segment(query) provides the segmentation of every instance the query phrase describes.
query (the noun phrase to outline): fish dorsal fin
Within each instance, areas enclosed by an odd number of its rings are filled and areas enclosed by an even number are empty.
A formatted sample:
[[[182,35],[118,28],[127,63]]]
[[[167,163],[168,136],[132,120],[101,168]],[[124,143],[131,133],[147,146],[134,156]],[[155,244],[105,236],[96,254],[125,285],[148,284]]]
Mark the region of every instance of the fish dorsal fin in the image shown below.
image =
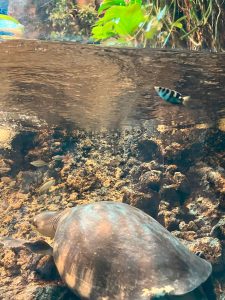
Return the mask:
[[[53,251],[53,248],[46,242],[42,240],[37,240],[39,241],[31,242],[25,242],[23,245],[32,252],[40,254],[48,255],[52,255]]]

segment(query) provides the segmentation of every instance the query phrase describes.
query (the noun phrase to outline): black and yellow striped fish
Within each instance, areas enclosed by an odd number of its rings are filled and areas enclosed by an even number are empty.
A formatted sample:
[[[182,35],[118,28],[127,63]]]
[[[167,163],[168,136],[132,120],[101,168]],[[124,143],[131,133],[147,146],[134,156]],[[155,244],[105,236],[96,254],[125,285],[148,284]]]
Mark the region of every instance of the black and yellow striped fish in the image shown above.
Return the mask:
[[[172,104],[180,104],[185,105],[189,99],[191,97],[189,96],[183,96],[178,92],[174,90],[172,90],[168,88],[157,86],[154,87],[159,96],[164,100]]]

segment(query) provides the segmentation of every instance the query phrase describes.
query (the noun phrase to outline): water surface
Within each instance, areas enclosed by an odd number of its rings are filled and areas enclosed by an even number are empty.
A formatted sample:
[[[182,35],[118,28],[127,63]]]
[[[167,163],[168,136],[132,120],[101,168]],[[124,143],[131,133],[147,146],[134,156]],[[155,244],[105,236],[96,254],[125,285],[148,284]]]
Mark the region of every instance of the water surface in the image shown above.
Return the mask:
[[[1,121],[13,120],[18,123],[31,121],[36,124],[58,125],[65,122],[75,127],[95,130],[101,128],[118,128],[129,125],[141,124],[145,121],[170,125],[185,126],[201,123],[214,123],[225,116],[225,73],[225,54],[189,52],[175,50],[139,49],[120,49],[65,43],[54,43],[53,42],[29,41],[12,41],[0,43],[0,84]],[[176,106],[165,103],[155,94],[154,85],[160,85],[175,89],[185,95],[190,95],[191,99],[189,107]]]

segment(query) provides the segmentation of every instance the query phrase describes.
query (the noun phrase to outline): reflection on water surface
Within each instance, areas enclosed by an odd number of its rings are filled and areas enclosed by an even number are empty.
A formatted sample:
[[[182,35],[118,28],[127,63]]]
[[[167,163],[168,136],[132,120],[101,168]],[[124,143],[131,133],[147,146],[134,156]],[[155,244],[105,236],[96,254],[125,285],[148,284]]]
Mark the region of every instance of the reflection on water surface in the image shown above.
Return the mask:
[[[17,120],[23,119],[29,116],[40,119],[48,124],[58,124],[65,121],[81,128],[87,128],[96,129],[100,127],[107,128],[118,128],[124,125],[140,124],[145,120],[163,123],[168,125],[181,124],[211,123],[225,116],[224,103],[225,82],[224,67],[225,63],[224,54],[217,54],[164,50],[149,50],[103,48],[96,46],[86,46],[67,43],[54,43],[35,41],[12,41],[1,43],[0,62],[0,78],[1,82],[0,91],[1,110],[2,118],[13,118]],[[192,97],[189,108],[167,105],[155,93],[153,88],[156,84],[172,88]]]

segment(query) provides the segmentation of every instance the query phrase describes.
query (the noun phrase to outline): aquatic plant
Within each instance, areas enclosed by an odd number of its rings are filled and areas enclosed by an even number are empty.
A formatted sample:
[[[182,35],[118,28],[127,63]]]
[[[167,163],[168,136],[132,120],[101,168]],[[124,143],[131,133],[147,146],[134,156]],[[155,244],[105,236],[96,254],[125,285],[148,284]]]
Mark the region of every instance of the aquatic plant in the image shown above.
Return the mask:
[[[47,9],[48,14],[49,12],[49,20],[51,24],[51,35],[53,38],[59,36],[63,35],[70,34],[76,31],[75,29],[76,23],[74,19],[73,12],[75,8],[74,2],[70,1],[63,0],[59,1],[55,1],[55,0],[51,2],[51,7],[50,5]]]
[[[51,38],[56,39],[67,39],[72,40],[77,37],[89,39],[91,35],[95,40],[107,45],[116,45],[138,47],[155,47],[186,48],[194,50],[207,49],[215,51],[225,49],[225,36],[223,32],[225,12],[225,7],[222,1],[216,0],[135,0],[92,0],[92,3],[88,0],[51,0],[43,5],[48,16],[46,25],[51,33]]]
[[[76,2],[71,0],[70,1],[64,0],[53,0],[49,6],[48,5],[47,11],[49,14],[49,19],[51,23],[52,31],[51,36],[54,38],[66,36],[84,35],[86,36],[90,35],[91,28],[95,22],[97,17],[97,13],[94,7],[90,5],[86,5],[78,8]]]
[[[154,6],[153,3],[143,3],[142,0],[131,0],[127,2],[123,0],[104,0],[101,5],[98,11],[100,17],[92,30],[93,38],[97,40],[106,40],[114,38],[113,43],[120,44],[124,44],[132,46],[140,46],[145,47],[149,44],[148,41],[151,41],[150,46],[156,46],[165,44],[174,27],[182,28],[182,22],[183,17],[168,25],[166,29],[164,25],[169,6],[165,5],[164,7]]]
[[[223,20],[222,16],[225,15],[225,10],[219,1],[205,0],[178,0],[166,1],[155,0],[151,1],[139,0],[103,0],[103,1],[98,11],[99,17],[92,30],[92,34],[94,39],[111,44],[118,44],[142,47],[150,46],[153,47],[186,47],[193,49],[209,48],[213,50],[220,49],[221,41]]]
[[[218,1],[206,0],[173,0],[173,8],[174,12],[173,17],[177,15],[181,15],[185,16],[185,26],[181,30],[181,34],[177,38],[185,42],[185,44],[188,48],[195,49],[203,48],[207,47],[211,48],[215,48],[217,35],[216,32],[218,29],[219,14],[217,20],[214,20],[215,15],[217,10],[219,6],[216,7]],[[212,32],[215,31],[215,34]]]

